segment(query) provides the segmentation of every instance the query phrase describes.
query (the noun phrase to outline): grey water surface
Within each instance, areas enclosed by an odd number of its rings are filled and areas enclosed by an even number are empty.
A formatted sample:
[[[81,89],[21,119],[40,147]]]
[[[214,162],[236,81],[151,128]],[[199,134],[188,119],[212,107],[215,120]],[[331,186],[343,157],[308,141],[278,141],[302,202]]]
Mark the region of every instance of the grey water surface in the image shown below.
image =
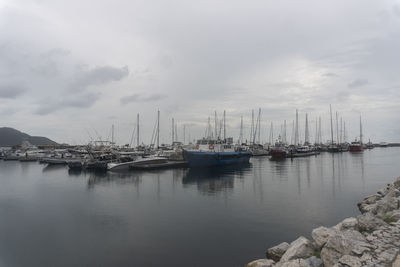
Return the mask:
[[[400,148],[376,148],[359,153],[322,153],[317,156],[280,161],[271,161],[266,157],[252,158],[249,165],[227,167],[215,169],[179,169],[117,173],[70,172],[65,166],[48,166],[33,162],[0,161],[0,266],[211,266],[240,266],[252,260],[263,257],[267,248],[283,241],[292,241],[300,235],[309,236],[312,229],[320,225],[332,226],[347,217],[359,215],[356,204],[365,196],[375,192],[400,175]]]

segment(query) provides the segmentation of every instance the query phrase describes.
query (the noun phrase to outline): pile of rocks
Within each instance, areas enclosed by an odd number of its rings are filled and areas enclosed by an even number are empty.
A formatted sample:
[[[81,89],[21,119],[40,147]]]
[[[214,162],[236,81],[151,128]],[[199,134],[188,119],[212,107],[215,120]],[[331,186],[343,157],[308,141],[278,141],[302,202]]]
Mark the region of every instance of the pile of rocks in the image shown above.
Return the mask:
[[[347,218],[335,226],[330,228],[324,227],[319,227],[313,230],[311,234],[313,241],[301,236],[290,244],[285,242],[271,248],[266,251],[266,259],[261,259],[250,262],[245,266],[250,267],[293,267],[298,266],[305,267],[336,266],[334,267],[345,266],[391,266],[400,267],[400,181],[400,176],[395,182],[388,184],[386,188],[380,189],[376,194],[366,197],[358,206],[362,214],[357,217]]]

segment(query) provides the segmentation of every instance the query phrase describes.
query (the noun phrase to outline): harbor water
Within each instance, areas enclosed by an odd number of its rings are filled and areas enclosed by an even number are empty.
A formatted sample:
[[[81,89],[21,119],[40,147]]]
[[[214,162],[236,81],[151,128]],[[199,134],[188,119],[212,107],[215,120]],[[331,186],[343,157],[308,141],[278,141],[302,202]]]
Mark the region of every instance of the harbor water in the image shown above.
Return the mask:
[[[345,218],[359,214],[356,204],[365,196],[375,192],[400,175],[400,148],[377,148],[359,153],[324,153],[310,157],[271,161],[266,157],[251,158],[249,165],[221,167],[212,169],[174,169],[117,173],[72,172],[65,166],[47,166],[34,162],[0,161],[0,266],[208,266],[241,266],[254,259],[263,258],[266,249],[281,242],[293,240],[300,235],[308,236],[312,229],[321,225],[330,226]]]

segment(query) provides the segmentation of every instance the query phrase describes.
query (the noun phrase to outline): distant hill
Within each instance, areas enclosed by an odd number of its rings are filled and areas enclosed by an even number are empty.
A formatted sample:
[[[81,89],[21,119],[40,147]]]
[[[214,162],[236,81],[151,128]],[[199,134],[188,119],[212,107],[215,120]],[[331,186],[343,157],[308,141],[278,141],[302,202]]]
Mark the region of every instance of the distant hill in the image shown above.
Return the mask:
[[[15,129],[7,127],[0,127],[0,147],[8,147],[12,146],[21,145],[23,141],[28,141],[33,145],[56,145],[57,143],[45,137],[35,136],[31,136],[25,133],[19,131]]]

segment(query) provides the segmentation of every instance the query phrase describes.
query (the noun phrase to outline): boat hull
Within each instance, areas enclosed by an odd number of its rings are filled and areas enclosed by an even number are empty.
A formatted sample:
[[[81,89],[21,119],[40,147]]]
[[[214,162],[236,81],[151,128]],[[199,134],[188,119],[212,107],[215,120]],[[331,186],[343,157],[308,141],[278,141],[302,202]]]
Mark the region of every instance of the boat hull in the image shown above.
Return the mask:
[[[246,151],[230,152],[216,152],[212,151],[208,152],[204,151],[190,151],[184,150],[184,157],[190,167],[209,167],[216,166],[237,164],[248,163],[252,153]]]
[[[287,152],[283,150],[271,150],[270,153],[271,159],[283,159],[287,157]]]
[[[350,145],[349,148],[350,152],[359,152],[363,151],[363,146],[361,145]]]

